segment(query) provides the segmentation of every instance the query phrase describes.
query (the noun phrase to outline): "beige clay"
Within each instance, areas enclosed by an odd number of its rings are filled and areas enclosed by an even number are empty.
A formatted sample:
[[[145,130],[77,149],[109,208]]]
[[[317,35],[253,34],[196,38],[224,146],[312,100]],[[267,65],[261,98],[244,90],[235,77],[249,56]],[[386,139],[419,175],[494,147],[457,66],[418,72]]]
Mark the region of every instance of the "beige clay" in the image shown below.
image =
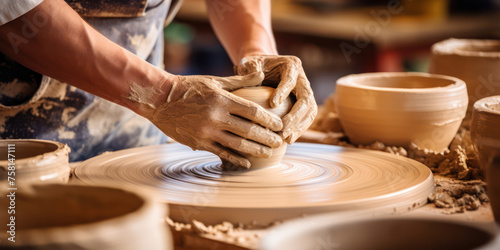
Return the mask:
[[[486,172],[487,177],[488,191],[496,221],[500,224],[500,186],[499,182],[500,174],[500,96],[494,96],[490,97],[484,98],[476,102],[473,107],[471,130],[471,137],[473,142],[478,150],[482,167]]]
[[[0,186],[8,186],[8,176],[15,178],[16,185],[43,183],[66,183],[69,178],[70,170],[68,156],[70,150],[68,146],[61,143],[44,140],[38,140],[24,139],[22,140],[0,140]],[[9,174],[9,163],[9,159],[15,159],[15,176]],[[9,144],[14,150],[9,157],[8,152]]]
[[[387,145],[408,147],[412,141],[418,146],[440,152],[447,148],[453,139],[465,115],[468,100],[465,83],[459,79],[452,77],[422,73],[367,73],[343,77],[338,80],[335,93],[336,108],[343,128],[352,143],[367,145],[379,140]]]
[[[486,40],[464,39],[448,39],[432,45],[432,55],[429,68],[430,73],[447,75],[459,78],[466,83],[469,99],[469,103],[468,114],[469,118],[472,111],[472,105],[478,100],[485,97],[496,95],[500,95],[500,61],[500,40]]]
[[[15,242],[7,241],[12,235],[6,230],[0,231],[0,249],[29,249],[44,250],[61,249],[98,250],[102,249],[113,250],[131,250],[140,249],[163,250],[172,249],[172,239],[165,224],[160,221],[166,216],[165,207],[155,202],[154,198],[142,191],[136,189],[125,189],[121,187],[67,185],[59,184],[48,184],[36,186],[23,186],[18,188],[15,195],[15,214],[11,214],[15,219]],[[3,192],[0,198],[1,207],[8,209],[11,199]],[[10,224],[10,216],[0,216],[2,225]]]
[[[287,114],[291,108],[292,104],[291,100],[289,97],[285,99],[283,103],[275,108],[271,108],[270,103],[270,98],[275,89],[270,87],[260,86],[261,87],[242,88],[231,93],[235,95],[258,104],[267,110],[281,118]],[[249,155],[245,155],[251,164],[251,168],[255,168],[266,167],[272,166],[279,165],[282,158],[285,153],[287,146],[286,142],[282,142],[282,145],[277,148],[273,149],[270,157],[266,158],[262,157],[257,157]]]
[[[315,144],[296,143],[289,146],[280,165],[236,171],[227,171],[222,168],[219,159],[209,152],[197,151],[193,152],[190,148],[177,144],[160,145],[124,150],[102,155],[88,160],[77,166],[74,172],[75,178],[89,184],[105,181],[128,185],[145,187],[159,192],[164,202],[169,204],[170,216],[174,221],[189,223],[194,219],[210,225],[228,221],[232,223],[256,223],[266,225],[277,220],[282,220],[309,214],[384,207],[391,211],[406,211],[426,203],[428,197],[434,190],[433,174],[425,165],[409,159],[381,152]]]

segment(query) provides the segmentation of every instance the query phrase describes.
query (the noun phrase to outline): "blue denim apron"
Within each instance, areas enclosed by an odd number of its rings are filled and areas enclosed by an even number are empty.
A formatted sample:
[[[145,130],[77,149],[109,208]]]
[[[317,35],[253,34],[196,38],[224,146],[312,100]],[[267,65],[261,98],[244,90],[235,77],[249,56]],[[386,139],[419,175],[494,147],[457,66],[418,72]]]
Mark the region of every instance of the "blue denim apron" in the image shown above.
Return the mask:
[[[0,54],[0,138],[5,139],[48,139],[68,144],[71,149],[70,161],[81,161],[105,152],[140,146],[164,143],[167,137],[146,119],[123,107],[66,84],[27,69]],[[168,11],[174,12],[178,10],[179,3],[173,0],[175,7],[167,0],[108,0],[104,1],[88,0],[66,1],[92,26],[109,39],[157,67],[163,67],[163,29]],[[135,9],[121,8],[119,4],[136,7]],[[171,20],[174,13],[168,13]],[[102,5],[92,5],[92,1]],[[113,17],[108,16],[115,11]]]

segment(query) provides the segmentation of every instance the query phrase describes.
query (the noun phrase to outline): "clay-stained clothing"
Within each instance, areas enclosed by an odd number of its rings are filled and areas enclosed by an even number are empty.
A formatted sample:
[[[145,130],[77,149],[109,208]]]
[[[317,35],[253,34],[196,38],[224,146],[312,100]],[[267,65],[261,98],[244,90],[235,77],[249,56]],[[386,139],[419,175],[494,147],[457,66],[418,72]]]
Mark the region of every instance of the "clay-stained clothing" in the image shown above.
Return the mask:
[[[165,142],[167,137],[146,119],[139,116],[128,109],[46,76],[41,75],[17,64],[11,60],[0,54],[0,131],[0,138],[32,138],[53,140],[68,144],[71,148],[70,161],[76,161],[83,160],[104,152],[139,146],[157,144]],[[137,10],[137,17],[121,17],[105,18],[85,16],[87,22],[106,37],[154,65],[161,67],[163,62],[163,27],[171,2],[167,0],[148,0],[144,10]],[[144,0],[122,0],[129,3],[136,1],[138,7]],[[114,8],[110,7],[105,13],[112,12]]]

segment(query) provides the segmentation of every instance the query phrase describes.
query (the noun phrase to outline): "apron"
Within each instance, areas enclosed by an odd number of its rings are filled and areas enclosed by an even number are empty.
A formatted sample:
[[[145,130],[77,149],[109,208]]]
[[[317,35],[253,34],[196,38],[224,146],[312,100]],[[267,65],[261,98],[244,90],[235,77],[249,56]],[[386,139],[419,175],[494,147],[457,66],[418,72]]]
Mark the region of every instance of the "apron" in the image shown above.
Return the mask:
[[[41,75],[22,66],[0,53],[0,138],[5,139],[45,139],[65,143],[71,148],[70,161],[81,161],[108,151],[113,151],[127,148],[164,143],[168,138],[146,119],[128,109],[46,76]],[[152,64],[163,68],[163,29],[167,15],[172,19],[180,5],[180,1],[158,0],[107,0],[103,1],[93,0],[66,0],[83,17],[86,22],[112,41]]]

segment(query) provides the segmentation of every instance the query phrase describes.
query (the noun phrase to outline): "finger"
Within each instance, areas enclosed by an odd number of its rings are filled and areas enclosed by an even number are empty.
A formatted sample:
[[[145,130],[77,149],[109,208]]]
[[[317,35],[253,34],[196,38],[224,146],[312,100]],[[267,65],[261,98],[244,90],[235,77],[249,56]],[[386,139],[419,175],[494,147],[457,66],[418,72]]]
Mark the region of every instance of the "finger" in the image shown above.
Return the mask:
[[[215,154],[221,158],[221,160],[226,161],[232,164],[233,165],[242,167],[246,168],[250,168],[251,164],[249,160],[239,155],[224,148],[220,145],[214,143],[209,145],[204,146],[202,150],[205,150],[211,152]]]
[[[262,81],[263,81],[265,76],[263,72],[255,72],[250,74],[241,76],[219,77],[215,79],[219,82],[219,83],[222,89],[229,91],[232,91],[240,88],[257,86],[261,85]]]
[[[234,150],[243,154],[250,155],[257,157],[263,158],[267,158],[271,157],[272,152],[270,147],[268,147],[235,135],[228,132],[221,131],[217,136],[217,142],[223,146],[232,150]]]
[[[257,104],[237,96],[231,94],[232,96],[232,102],[229,106],[229,112],[233,115],[239,116],[261,125],[274,131],[279,131],[283,128],[283,124],[280,117],[268,111],[261,106]]]
[[[281,72],[281,80],[276,89],[273,93],[270,98],[270,107],[274,108],[280,105],[290,94],[295,87],[297,83],[297,79],[299,75],[299,70],[296,64],[289,64],[284,67]]]
[[[312,124],[317,113],[317,109],[314,108],[313,107],[301,121],[298,125],[295,131],[290,134],[285,140],[288,144],[291,144],[295,142],[311,125]]]
[[[292,133],[294,129],[306,114],[309,109],[314,108],[314,118],[317,112],[317,107],[316,103],[314,99],[314,95],[310,86],[309,82],[305,76],[305,73],[301,72],[299,76],[295,90],[295,94],[297,98],[297,101],[294,105],[291,110],[283,119],[283,124],[284,126],[283,131],[283,135],[285,139]]]
[[[304,99],[299,99],[294,105],[289,113],[283,117],[283,137],[286,138],[292,133],[293,133],[296,127],[309,110],[310,106],[308,105],[308,101]]]
[[[233,116],[227,120],[221,128],[237,135],[273,148],[277,148],[281,145],[283,141],[281,137],[272,131],[254,123],[248,121],[235,116]]]
[[[221,159],[223,170],[241,170],[241,168],[244,168],[248,169],[250,167],[243,166],[239,166],[225,160],[221,158]]]

